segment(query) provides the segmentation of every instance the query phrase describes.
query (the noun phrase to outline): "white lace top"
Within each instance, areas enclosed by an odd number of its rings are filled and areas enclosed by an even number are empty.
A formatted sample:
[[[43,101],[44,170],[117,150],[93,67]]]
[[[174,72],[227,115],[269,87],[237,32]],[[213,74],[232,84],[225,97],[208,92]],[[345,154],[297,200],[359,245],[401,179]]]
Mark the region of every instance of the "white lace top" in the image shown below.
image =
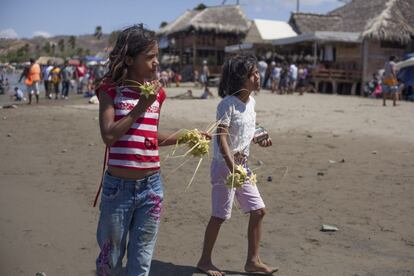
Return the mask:
[[[254,98],[251,95],[247,103],[242,102],[237,96],[226,96],[219,104],[217,108],[217,113],[216,120],[221,122],[220,124],[229,127],[229,139],[228,137],[229,146],[233,154],[237,153],[241,153],[247,156],[249,155],[249,147],[254,135],[256,119],[255,104]],[[224,160],[218,146],[217,136],[214,136],[213,140],[214,148],[214,159]]]

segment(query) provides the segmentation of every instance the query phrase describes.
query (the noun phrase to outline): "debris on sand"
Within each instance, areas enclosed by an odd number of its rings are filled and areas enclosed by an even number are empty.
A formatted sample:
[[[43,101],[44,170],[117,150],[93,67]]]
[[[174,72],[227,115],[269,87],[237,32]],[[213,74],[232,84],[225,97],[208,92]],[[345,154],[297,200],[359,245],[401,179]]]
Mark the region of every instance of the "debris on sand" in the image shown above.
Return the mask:
[[[323,224],[322,225],[320,231],[325,232],[335,232],[339,230],[337,227],[331,225]]]

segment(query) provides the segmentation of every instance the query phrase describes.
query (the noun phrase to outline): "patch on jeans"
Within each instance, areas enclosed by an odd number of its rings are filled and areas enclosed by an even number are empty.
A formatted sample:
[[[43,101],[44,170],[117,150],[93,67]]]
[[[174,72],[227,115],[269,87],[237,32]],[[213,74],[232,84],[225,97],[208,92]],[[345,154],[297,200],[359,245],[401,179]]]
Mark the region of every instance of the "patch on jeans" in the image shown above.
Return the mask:
[[[150,194],[149,197],[149,199],[153,205],[148,211],[147,213],[153,218],[158,221],[160,219],[162,207],[162,201],[161,197],[155,194]]]
[[[106,276],[110,275],[111,267],[110,263],[109,262],[109,256],[111,249],[111,243],[112,242],[108,241],[104,243],[104,244],[97,260],[97,275],[100,276]]]

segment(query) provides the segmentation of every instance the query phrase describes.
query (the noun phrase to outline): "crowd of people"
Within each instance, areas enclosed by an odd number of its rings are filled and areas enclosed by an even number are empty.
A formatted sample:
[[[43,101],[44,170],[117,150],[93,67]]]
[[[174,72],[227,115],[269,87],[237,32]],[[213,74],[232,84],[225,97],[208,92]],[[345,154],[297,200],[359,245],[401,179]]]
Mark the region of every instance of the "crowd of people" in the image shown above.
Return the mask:
[[[27,101],[31,105],[33,97],[39,102],[40,91],[44,90],[44,99],[68,99],[70,93],[82,94],[89,98],[94,95],[96,81],[102,78],[107,68],[101,64],[86,66],[85,62],[81,60],[75,65],[65,62],[61,65],[48,61],[46,65],[39,65],[31,58],[30,65],[25,67],[19,78],[19,83],[24,80],[25,90],[15,86],[12,93],[10,93],[10,81],[1,74],[0,81],[0,94],[9,94],[16,101]],[[258,68],[261,79],[261,88],[267,89],[276,94],[291,94],[297,91],[301,96],[306,92],[313,92],[314,88],[311,82],[310,75],[313,65],[306,63],[290,63],[270,60],[260,57],[258,63]],[[398,99],[414,100],[414,93],[411,87],[407,87],[397,81],[396,56],[392,56],[383,68],[374,73],[371,80],[366,83],[362,88],[364,96],[383,99],[383,105],[386,105],[386,99],[391,98],[395,106]],[[211,75],[207,61],[203,60],[200,70],[193,70],[193,79],[195,87],[203,87],[202,99],[213,98],[214,96],[209,87]],[[176,68],[166,67],[157,71],[157,77],[164,87],[171,87],[173,83],[178,88],[183,78],[181,72]]]
[[[46,99],[68,99],[70,92],[74,92],[76,88],[76,93],[85,95],[85,97],[92,97],[95,93],[95,82],[103,77],[105,70],[104,65],[98,64],[91,66],[86,66],[83,60],[80,60],[78,64],[72,65],[66,60],[62,66],[49,60],[46,65],[37,64],[34,59],[30,59],[30,65],[26,66],[23,70],[18,81],[18,83],[24,82],[26,89],[25,90],[29,100],[28,104],[31,104],[34,95],[36,99],[36,103],[39,103],[41,86],[43,83],[44,97]],[[17,100],[23,100],[26,98],[14,94]],[[20,90],[17,86],[15,90],[16,91]]]
[[[261,87],[264,88],[270,89],[272,93],[281,94],[292,94],[293,92],[297,92],[301,95],[309,89],[309,75],[310,65],[306,63],[301,63],[297,64],[293,62],[289,63],[285,62],[277,62],[273,60],[268,63],[262,56],[258,63],[258,67],[261,79]]]
[[[157,71],[157,77],[161,82],[164,87],[171,87],[172,83],[173,84],[174,82],[176,87],[180,87],[180,84],[182,80],[182,76],[178,71],[168,67],[169,68],[167,68],[160,70]]]

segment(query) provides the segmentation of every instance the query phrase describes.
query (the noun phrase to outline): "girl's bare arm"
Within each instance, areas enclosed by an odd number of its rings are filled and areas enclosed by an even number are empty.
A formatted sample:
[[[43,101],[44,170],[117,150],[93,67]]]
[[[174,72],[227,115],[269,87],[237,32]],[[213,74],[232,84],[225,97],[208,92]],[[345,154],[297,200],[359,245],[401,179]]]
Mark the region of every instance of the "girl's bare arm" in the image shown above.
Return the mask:
[[[105,144],[110,146],[116,142],[119,138],[125,134],[136,121],[142,113],[144,113],[149,106],[156,100],[157,95],[152,95],[148,98],[144,97],[141,97],[137,105],[132,109],[128,115],[117,121],[114,120],[115,116],[115,109],[113,105],[113,100],[108,94],[103,92],[104,93],[100,93],[99,102],[100,105],[99,110],[99,118],[101,135],[103,140]]]
[[[219,125],[217,128],[218,143],[220,151],[225,161],[227,166],[231,172],[235,172],[235,167],[233,155],[228,144],[228,139],[229,133],[228,128],[227,126]]]
[[[180,134],[180,132],[170,133],[169,134],[160,132],[158,134],[158,142],[159,146],[164,146],[175,145]]]

